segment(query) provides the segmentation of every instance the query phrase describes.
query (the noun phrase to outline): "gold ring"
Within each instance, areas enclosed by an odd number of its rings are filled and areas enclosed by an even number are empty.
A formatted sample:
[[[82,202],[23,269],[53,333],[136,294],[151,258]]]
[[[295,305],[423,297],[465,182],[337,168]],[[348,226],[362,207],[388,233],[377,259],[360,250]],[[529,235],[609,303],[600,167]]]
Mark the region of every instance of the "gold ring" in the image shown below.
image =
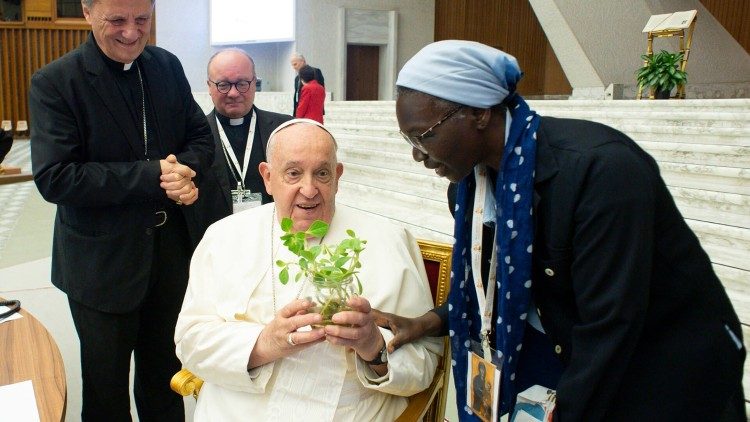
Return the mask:
[[[294,333],[290,332],[287,336],[287,340],[286,338],[288,344],[293,347],[297,345],[294,341],[292,335]]]
[[[181,205],[183,204],[181,200],[177,199],[179,200],[175,201],[177,205]]]

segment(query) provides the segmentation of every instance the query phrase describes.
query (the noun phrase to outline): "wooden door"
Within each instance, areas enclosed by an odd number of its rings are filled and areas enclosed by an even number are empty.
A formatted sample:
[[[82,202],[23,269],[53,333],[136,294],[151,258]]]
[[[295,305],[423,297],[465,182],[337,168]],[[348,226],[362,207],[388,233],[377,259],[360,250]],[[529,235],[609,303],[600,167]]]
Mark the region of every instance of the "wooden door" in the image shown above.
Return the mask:
[[[348,44],[347,47],[346,100],[351,101],[355,101],[378,100],[379,62],[379,46],[357,45]]]

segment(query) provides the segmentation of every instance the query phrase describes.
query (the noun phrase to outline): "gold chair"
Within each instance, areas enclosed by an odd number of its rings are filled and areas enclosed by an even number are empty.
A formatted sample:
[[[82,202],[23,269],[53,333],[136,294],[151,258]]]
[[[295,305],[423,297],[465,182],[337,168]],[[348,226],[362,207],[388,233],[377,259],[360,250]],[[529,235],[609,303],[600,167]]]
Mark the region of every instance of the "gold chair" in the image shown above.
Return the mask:
[[[396,421],[400,422],[416,421],[437,422],[443,422],[444,418],[451,366],[450,361],[450,350],[448,338],[443,338],[444,346],[443,356],[439,361],[437,369],[431,385],[425,390],[410,397],[408,406]],[[442,305],[447,299],[450,282],[451,246],[443,243],[419,240],[418,243],[422,254],[433,299],[436,306]],[[182,369],[172,377],[170,384],[172,390],[183,396],[191,395],[197,399],[204,380],[196,376],[186,369]]]

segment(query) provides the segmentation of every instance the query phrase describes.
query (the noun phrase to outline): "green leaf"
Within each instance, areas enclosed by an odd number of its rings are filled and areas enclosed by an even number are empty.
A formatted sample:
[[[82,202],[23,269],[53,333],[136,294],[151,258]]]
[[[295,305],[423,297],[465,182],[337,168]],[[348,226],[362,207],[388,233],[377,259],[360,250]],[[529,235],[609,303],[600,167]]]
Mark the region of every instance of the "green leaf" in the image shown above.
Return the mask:
[[[284,217],[281,223],[281,227],[284,232],[288,232],[292,229],[293,225],[293,223],[292,219],[288,217]]]
[[[682,84],[686,82],[686,77],[680,68],[681,62],[684,56],[683,53],[671,53],[665,50],[661,50],[660,52],[652,55],[640,55],[644,62],[644,66],[635,71],[636,80],[641,88],[652,87],[657,90],[672,90],[677,84]]]
[[[313,261],[315,257],[310,250],[301,250],[299,254],[299,256],[307,260],[312,261]]]
[[[344,256],[340,258],[338,258],[335,262],[335,266],[340,268],[344,266],[344,265],[352,258],[348,256]]]
[[[356,237],[355,232],[353,230],[349,229],[347,229],[346,232],[349,236],[353,238]]]
[[[322,238],[328,231],[328,224],[320,220],[315,220],[306,231],[308,235],[318,238]]]
[[[288,283],[289,277],[288,268],[283,268],[279,275],[279,280],[281,283],[281,284],[285,285]]]
[[[280,260],[277,260],[276,263],[277,266],[282,267],[286,266],[287,265],[284,261]]]

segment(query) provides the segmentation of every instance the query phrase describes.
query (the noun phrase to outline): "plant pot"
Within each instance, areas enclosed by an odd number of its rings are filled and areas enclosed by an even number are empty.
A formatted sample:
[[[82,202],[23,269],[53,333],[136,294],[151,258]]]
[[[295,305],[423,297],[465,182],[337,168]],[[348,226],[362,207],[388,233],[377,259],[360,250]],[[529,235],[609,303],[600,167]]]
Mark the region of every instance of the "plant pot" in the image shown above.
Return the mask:
[[[333,324],[331,319],[334,314],[342,311],[351,310],[347,303],[348,299],[357,295],[357,290],[353,276],[341,281],[323,280],[314,280],[313,285],[315,289],[315,295],[313,299],[315,304],[309,311],[322,314],[323,320],[320,324],[316,324],[315,327],[319,327]]]
[[[655,93],[654,98],[657,99],[670,99],[671,91],[672,90],[656,90]]]

